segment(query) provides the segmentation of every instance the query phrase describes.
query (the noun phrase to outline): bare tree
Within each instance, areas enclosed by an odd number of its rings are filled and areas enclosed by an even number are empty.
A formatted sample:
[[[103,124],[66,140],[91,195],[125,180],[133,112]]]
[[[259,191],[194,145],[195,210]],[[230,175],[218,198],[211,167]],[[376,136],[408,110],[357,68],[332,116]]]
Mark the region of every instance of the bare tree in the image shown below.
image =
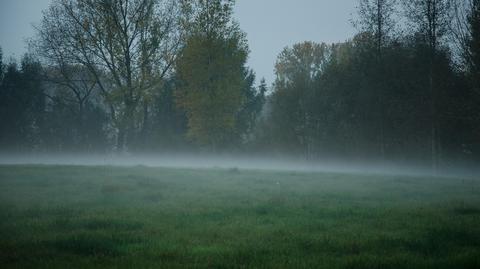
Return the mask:
[[[89,71],[109,107],[111,118],[117,131],[117,150],[125,150],[133,141],[136,130],[140,124],[137,116],[148,109],[138,110],[141,105],[148,106],[154,89],[158,86],[171,69],[181,43],[181,33],[179,29],[179,9],[177,3],[172,0],[56,0],[44,14],[41,25],[37,28],[38,34],[37,42],[42,50],[43,57],[57,63],[62,70],[66,65],[82,65]]]
[[[449,26],[449,32],[454,49],[457,53],[461,64],[464,69],[470,68],[472,63],[472,53],[470,43],[473,33],[472,20],[475,14],[474,12],[480,5],[480,0],[452,0],[452,20]]]
[[[396,22],[394,18],[396,11],[397,0],[360,0],[358,8],[359,20],[354,23],[354,25],[364,31],[372,33],[375,39],[375,49],[376,47],[378,57],[381,57],[382,51],[395,29]]]

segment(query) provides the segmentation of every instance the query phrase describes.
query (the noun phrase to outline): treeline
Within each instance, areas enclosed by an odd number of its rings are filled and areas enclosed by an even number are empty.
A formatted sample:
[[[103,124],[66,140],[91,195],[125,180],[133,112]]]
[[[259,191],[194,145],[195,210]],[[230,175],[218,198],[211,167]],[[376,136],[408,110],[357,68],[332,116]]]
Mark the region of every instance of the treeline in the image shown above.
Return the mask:
[[[310,158],[329,156],[359,158],[375,158],[379,160],[412,161],[430,164],[435,169],[452,161],[479,160],[480,154],[480,63],[479,59],[480,37],[480,1],[440,1],[421,0],[413,1],[375,0],[361,0],[358,9],[358,18],[355,23],[360,32],[346,43],[332,44],[305,42],[286,48],[279,56],[275,66],[276,80],[273,86],[274,90],[266,107],[269,116],[263,122],[260,144],[268,148],[280,149]]]
[[[245,35],[231,18],[234,1],[123,0],[119,1],[56,0],[45,13],[42,22],[37,28],[37,34],[30,42],[31,51],[24,58],[20,67],[13,61],[2,65],[0,99],[2,104],[0,144],[3,151],[82,151],[86,152],[101,151],[133,152],[138,151],[158,152],[176,150],[212,150],[216,151],[240,149],[247,143],[265,101],[266,86],[256,87],[254,72],[245,65],[249,51]]]
[[[246,36],[232,17],[234,1],[218,0],[120,0],[116,1],[56,0],[46,12],[31,45],[31,53],[22,60],[20,67],[13,62],[2,64],[0,92],[1,114],[1,149],[51,151],[149,151],[190,150],[229,151],[236,150],[293,154],[311,159],[325,156],[420,161],[431,164],[435,169],[453,159],[479,161],[480,153],[480,0],[419,0],[411,1],[379,0],[360,0],[355,25],[359,32],[351,40],[336,44],[304,42],[285,48],[278,57],[275,67],[276,78],[269,91],[264,79],[257,86],[254,72],[245,65],[249,52]]]

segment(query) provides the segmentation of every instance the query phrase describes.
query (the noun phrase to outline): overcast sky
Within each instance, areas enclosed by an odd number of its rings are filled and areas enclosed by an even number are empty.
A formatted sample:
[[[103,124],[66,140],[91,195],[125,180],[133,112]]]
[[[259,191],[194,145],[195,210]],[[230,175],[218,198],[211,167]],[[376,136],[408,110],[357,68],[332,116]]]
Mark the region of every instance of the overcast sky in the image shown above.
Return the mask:
[[[331,43],[345,40],[353,35],[354,30],[349,21],[354,14],[357,0],[236,0],[235,17],[242,29],[246,32],[251,52],[248,65],[256,71],[257,78],[265,77],[270,85],[274,78],[273,68],[276,57],[284,47],[306,40]],[[33,35],[32,24],[38,24],[41,18],[42,10],[48,7],[51,0],[0,0],[0,45],[6,58],[12,56],[19,58],[26,50],[25,40]]]

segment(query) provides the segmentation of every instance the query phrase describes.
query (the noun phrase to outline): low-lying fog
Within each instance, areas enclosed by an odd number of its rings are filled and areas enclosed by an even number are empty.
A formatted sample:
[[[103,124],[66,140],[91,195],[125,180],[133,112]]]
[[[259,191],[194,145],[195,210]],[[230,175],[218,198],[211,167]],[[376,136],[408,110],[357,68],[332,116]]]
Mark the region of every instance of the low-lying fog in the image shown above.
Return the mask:
[[[200,168],[204,169],[213,168],[229,169],[233,168],[244,169],[313,172],[364,173],[410,175],[431,175],[433,170],[429,167],[417,165],[408,165],[395,163],[368,161],[341,161],[324,158],[310,161],[298,158],[286,157],[265,157],[242,155],[214,154],[176,154],[151,155],[145,154],[25,154],[0,154],[0,164],[7,165],[35,164],[40,165],[59,165],[130,166],[164,167],[181,168]],[[438,176],[446,176],[479,177],[480,170],[477,166],[464,164],[442,169]]]

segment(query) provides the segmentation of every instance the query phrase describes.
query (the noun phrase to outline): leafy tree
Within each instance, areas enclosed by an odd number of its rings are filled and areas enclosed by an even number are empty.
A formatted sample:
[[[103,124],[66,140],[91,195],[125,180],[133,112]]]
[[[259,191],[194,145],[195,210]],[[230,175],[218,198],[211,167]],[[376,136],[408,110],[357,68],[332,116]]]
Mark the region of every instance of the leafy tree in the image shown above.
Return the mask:
[[[311,42],[305,42],[293,45],[291,48],[285,48],[279,55],[275,66],[276,78],[274,85],[274,92],[272,98],[272,117],[274,132],[279,135],[280,142],[295,148],[300,147],[305,157],[309,157],[311,152],[312,143],[318,118],[312,113],[312,109],[318,105],[314,100],[315,88],[314,90],[315,81],[322,73],[328,62],[329,48],[326,44],[319,44]]]
[[[378,62],[372,55],[372,35],[368,33],[360,33],[348,42],[326,46],[325,54],[316,61],[306,60],[311,53],[301,53],[301,51],[313,51],[296,45],[281,54],[277,63],[277,80],[274,86],[274,91],[268,102],[268,107],[271,112],[267,123],[261,125],[269,132],[261,138],[273,148],[283,148],[289,152],[301,153],[308,158],[319,156],[340,157],[379,157],[376,124],[375,120],[376,92],[372,89],[378,85],[376,80],[381,79],[388,83],[388,94],[384,95],[385,108],[382,112],[385,119],[385,141],[388,146],[388,157],[395,160],[412,161],[427,160],[431,150],[425,142],[431,138],[429,107],[424,105],[430,101],[429,80],[429,54],[423,38],[417,35],[405,37],[401,42],[389,42],[383,47],[382,58],[383,65],[382,78],[371,78],[378,70]],[[467,145],[462,146],[462,142],[471,141],[472,128],[467,121],[461,119],[472,111],[472,102],[466,93],[464,83],[453,67],[448,51],[438,49],[436,56],[435,79],[439,98],[437,104],[443,115],[438,120],[438,127],[442,137],[444,151],[460,156],[465,148],[472,149],[471,142]],[[317,66],[311,62],[321,62]]]
[[[109,1],[103,0],[56,0],[44,14],[42,23],[38,30],[39,53],[46,59],[62,68],[64,64],[69,65],[81,64],[91,73],[109,106],[110,117],[117,130],[117,149],[122,150],[134,141],[138,123],[137,116],[140,103],[148,103],[151,98],[148,98],[155,85],[165,77],[170,70],[181,42],[178,19],[179,9],[175,1],[167,0],[142,0],[138,1],[128,0]]]
[[[89,120],[94,120],[88,117],[89,108],[94,102],[99,103],[99,100],[93,100],[95,99],[99,99],[100,94],[96,80],[86,68],[82,65],[71,65],[63,64],[49,67],[45,72],[44,77],[49,86],[54,92],[48,95],[53,102],[57,104],[60,103],[69,107],[69,111],[75,115],[71,119],[76,123],[77,132],[74,139],[78,145],[88,145],[88,139],[90,130],[84,127],[89,124]],[[104,126],[98,126],[100,133]]]
[[[154,96],[150,122],[151,123],[145,131],[145,138],[138,147],[140,149],[146,151],[164,151],[193,149],[185,137],[187,131],[185,111],[176,105],[175,93],[177,81],[175,76],[165,81],[160,87],[158,94]]]
[[[20,92],[16,91],[21,80],[21,74],[17,67],[16,63],[8,63],[6,67],[1,86],[0,103],[0,117],[1,131],[2,129],[0,140],[3,149],[14,147],[17,147],[17,140],[26,137],[26,132],[24,129],[25,122],[27,117],[23,107],[21,105],[23,102],[24,96],[19,96]],[[12,115],[16,115],[13,118]]]
[[[248,53],[248,48],[244,34],[239,28],[237,24],[231,20],[233,1],[206,0],[204,1],[191,1],[184,3],[193,18],[189,25],[190,33],[176,65],[176,69],[179,82],[177,96],[178,104],[185,110],[188,121],[188,137],[197,144],[216,150],[236,142],[233,138],[238,137],[237,130],[237,116],[245,101],[246,75],[248,79],[245,65]]]
[[[0,89],[0,125],[1,123],[0,142],[1,146],[5,149],[26,151],[36,149],[41,143],[41,130],[44,122],[43,113],[45,106],[44,90],[41,83],[41,76],[42,72],[40,63],[28,54],[22,58],[20,70],[15,62],[11,62],[7,66]]]
[[[249,70],[245,78],[245,88],[244,90],[245,100],[237,116],[237,134],[241,137],[235,138],[238,140],[245,143],[251,142],[253,138],[255,127],[256,129],[257,122],[264,105],[265,101],[265,95],[267,88],[266,84],[264,79],[262,78],[258,87],[258,88],[254,86],[255,76],[253,71]]]
[[[95,104],[90,100],[83,105],[83,122],[81,125],[78,118],[78,107],[70,102],[64,97],[60,95],[53,95],[50,99],[46,108],[45,115],[43,147],[50,152],[100,152],[105,151],[109,148],[109,144],[107,140],[107,134],[105,130],[107,125],[107,116],[103,108],[97,104]],[[69,92],[62,91],[58,94],[64,94]]]

